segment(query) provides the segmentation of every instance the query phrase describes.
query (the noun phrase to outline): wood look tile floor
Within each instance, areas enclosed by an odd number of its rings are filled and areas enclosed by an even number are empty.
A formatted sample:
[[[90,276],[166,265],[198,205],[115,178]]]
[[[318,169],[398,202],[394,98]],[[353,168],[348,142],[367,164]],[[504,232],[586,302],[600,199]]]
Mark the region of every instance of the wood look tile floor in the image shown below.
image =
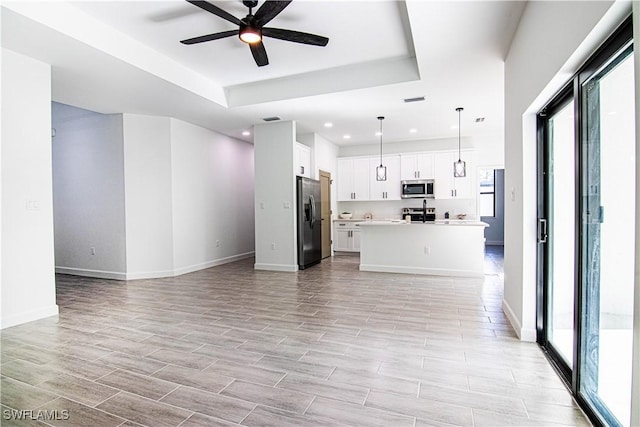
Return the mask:
[[[509,426],[590,425],[536,345],[518,341],[501,309],[503,288],[501,252],[487,251],[485,279],[476,279],[359,272],[357,256],[337,256],[303,272],[289,273],[253,271],[253,260],[245,260],[173,278],[124,282],[59,275],[56,282],[60,315],[1,331],[1,385],[2,425],[109,426],[429,426]],[[10,420],[11,410],[50,411],[58,420]]]

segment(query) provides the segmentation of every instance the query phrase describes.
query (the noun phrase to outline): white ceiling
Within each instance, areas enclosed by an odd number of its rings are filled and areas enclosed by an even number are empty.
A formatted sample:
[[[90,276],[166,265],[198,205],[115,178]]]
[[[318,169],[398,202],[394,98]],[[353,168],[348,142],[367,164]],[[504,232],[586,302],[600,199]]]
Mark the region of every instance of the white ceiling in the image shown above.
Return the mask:
[[[204,126],[237,138],[252,141],[241,133],[271,116],[297,121],[299,133],[315,132],[339,145],[377,142],[378,116],[384,115],[384,142],[419,140],[457,136],[455,107],[463,106],[462,136],[502,136],[503,120],[503,62],[523,10],[524,1],[319,1],[295,0],[267,26],[320,34],[331,39],[325,48],[269,39],[264,42],[271,64],[257,68],[247,46],[234,37],[188,46],[178,43],[182,39],[233,29],[234,25],[184,1],[2,2],[2,46],[52,64],[52,98],[57,101],[105,113],[123,112],[170,116]],[[248,10],[240,1],[219,1],[214,3],[240,19]],[[405,104],[403,98],[426,96],[426,102]],[[482,124],[475,123],[475,117],[486,117]],[[324,127],[325,122],[334,123],[332,128]]]

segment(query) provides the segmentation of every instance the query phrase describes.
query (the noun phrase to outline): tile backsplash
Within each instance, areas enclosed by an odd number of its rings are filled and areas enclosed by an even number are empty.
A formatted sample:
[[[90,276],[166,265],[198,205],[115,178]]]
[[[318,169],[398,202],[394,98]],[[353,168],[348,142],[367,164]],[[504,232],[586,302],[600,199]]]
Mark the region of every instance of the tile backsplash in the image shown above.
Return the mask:
[[[338,212],[334,212],[334,218],[338,218],[339,213],[347,211],[352,213],[354,219],[363,218],[366,213],[371,213],[374,220],[377,219],[400,219],[402,208],[421,208],[423,204],[423,199],[405,199],[398,201],[346,201],[337,203]],[[444,217],[445,212],[449,212],[452,217],[458,214],[467,213],[467,219],[477,219],[477,205],[475,199],[427,199],[427,206],[436,208],[436,217],[439,219]]]

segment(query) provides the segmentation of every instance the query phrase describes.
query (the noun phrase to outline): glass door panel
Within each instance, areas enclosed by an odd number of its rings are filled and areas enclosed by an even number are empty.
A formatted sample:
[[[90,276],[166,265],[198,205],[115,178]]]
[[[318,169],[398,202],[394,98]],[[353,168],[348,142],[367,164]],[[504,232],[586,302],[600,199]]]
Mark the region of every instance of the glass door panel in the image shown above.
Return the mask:
[[[582,193],[583,248],[582,252],[583,302],[581,359],[579,392],[592,405],[607,424],[628,426],[630,421],[632,363],[633,290],[634,276],[635,156],[635,132],[634,75],[632,49],[628,48],[582,84],[582,113],[583,117],[582,156],[583,162]]]
[[[547,151],[548,155],[546,176],[547,182],[547,248],[546,284],[547,304],[546,333],[547,343],[564,361],[571,371],[573,367],[574,350],[574,296],[575,282],[574,278],[575,240],[575,152],[574,103],[571,101],[551,115],[548,121]]]

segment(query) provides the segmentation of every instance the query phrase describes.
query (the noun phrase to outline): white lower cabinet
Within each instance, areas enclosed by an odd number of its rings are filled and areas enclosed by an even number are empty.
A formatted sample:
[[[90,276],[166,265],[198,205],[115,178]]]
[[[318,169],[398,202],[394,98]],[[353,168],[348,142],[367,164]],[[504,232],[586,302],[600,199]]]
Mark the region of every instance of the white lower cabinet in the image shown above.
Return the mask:
[[[358,223],[350,222],[334,222],[334,235],[333,250],[343,252],[360,252],[360,229]]]

